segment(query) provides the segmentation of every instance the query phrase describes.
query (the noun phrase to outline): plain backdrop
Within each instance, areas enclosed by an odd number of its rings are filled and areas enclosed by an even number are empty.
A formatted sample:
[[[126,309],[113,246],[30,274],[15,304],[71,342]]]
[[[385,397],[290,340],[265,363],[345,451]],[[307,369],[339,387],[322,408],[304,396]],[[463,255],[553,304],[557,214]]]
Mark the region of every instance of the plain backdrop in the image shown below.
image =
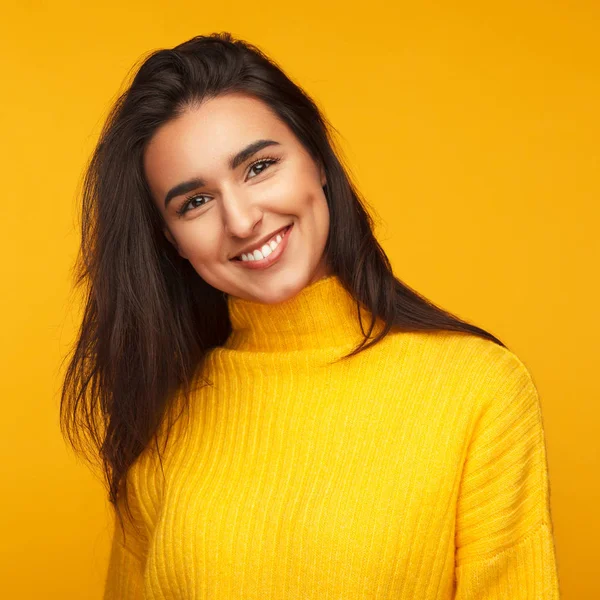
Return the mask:
[[[338,140],[355,181],[375,213],[378,236],[399,278],[447,309],[495,334],[527,364],[540,393],[547,441],[553,513],[561,589],[565,600],[600,598],[597,566],[600,560],[599,395],[600,218],[600,3],[590,0],[471,2],[325,2],[306,0],[300,3],[155,1],[47,2],[3,3],[0,43],[0,215],[1,289],[0,552],[0,596],[13,599],[101,599],[113,520],[101,481],[66,447],[57,424],[63,358],[75,338],[82,307],[72,289],[72,269],[78,247],[79,186],[83,172],[109,108],[140,58],[156,48],[171,47],[194,36],[224,30],[258,45],[315,99],[339,132]]]

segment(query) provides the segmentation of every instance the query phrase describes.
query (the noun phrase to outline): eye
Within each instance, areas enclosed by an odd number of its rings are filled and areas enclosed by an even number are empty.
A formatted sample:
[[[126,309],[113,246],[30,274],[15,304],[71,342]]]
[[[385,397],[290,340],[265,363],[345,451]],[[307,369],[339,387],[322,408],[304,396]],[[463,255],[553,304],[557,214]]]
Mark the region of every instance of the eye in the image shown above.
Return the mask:
[[[207,196],[201,195],[196,194],[189,197],[186,200],[178,210],[177,208],[177,215],[182,216],[192,208],[197,208],[205,204],[207,202],[203,202],[200,204],[195,204],[196,201],[207,198]]]
[[[249,167],[249,171],[252,171],[255,167],[259,166],[263,166],[256,174],[258,175],[268,168],[272,164],[279,162],[281,160],[278,158],[273,158],[266,158],[260,159],[255,162]]]

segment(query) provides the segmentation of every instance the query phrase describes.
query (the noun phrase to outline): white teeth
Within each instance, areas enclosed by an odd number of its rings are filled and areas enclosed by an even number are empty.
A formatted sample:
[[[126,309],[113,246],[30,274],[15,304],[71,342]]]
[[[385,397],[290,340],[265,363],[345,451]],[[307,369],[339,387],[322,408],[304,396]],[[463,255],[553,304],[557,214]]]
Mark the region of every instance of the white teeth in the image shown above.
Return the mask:
[[[255,250],[251,253],[244,253],[240,255],[242,261],[248,261],[261,260],[265,258],[271,254],[275,250],[282,239],[282,237],[279,233],[277,236],[265,244],[259,249]]]

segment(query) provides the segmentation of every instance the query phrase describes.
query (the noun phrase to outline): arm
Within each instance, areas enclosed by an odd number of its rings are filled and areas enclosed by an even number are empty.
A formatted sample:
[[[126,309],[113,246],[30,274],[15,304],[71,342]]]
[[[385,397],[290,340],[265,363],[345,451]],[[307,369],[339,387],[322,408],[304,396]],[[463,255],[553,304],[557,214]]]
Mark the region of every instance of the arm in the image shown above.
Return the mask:
[[[493,378],[495,391],[482,409],[475,425],[464,467],[457,509],[456,554],[455,570],[456,580],[456,600],[557,600],[559,596],[556,558],[550,509],[550,496],[545,441],[539,396],[528,371],[515,355],[510,354]]]
[[[133,518],[133,523],[127,513],[121,495],[119,503],[123,516],[124,533],[115,514],[112,542],[107,572],[103,600],[143,600],[143,577],[147,543],[145,534],[143,532],[140,506],[131,481],[127,484],[127,493]]]

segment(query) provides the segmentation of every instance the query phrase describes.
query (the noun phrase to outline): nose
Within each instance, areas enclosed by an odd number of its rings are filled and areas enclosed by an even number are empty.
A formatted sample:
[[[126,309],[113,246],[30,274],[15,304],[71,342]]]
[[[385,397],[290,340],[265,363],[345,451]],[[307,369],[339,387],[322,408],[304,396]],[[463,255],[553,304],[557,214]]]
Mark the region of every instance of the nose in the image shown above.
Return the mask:
[[[251,200],[249,196],[240,191],[230,191],[222,195],[222,206],[223,210],[222,215],[223,223],[226,233],[232,237],[241,238],[246,238],[252,235],[258,224],[262,221],[263,213],[259,206]]]

